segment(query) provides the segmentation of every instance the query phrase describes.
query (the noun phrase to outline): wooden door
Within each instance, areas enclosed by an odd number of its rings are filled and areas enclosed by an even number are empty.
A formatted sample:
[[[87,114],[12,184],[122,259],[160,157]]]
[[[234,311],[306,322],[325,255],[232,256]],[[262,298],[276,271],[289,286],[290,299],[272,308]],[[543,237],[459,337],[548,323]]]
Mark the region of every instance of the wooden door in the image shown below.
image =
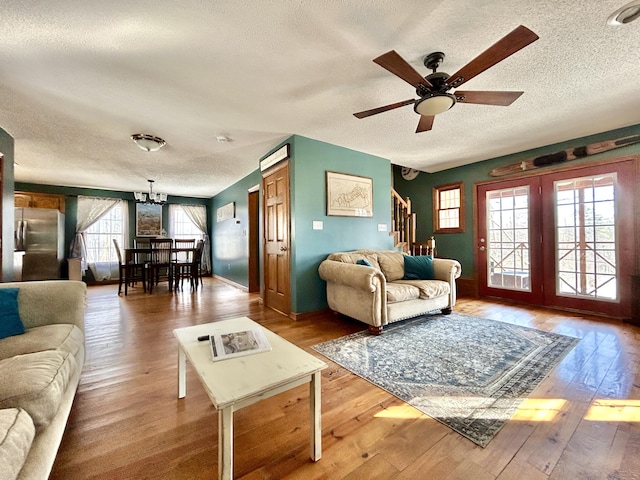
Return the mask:
[[[634,198],[637,188],[637,181],[632,160],[542,176],[543,210],[549,215],[542,221],[544,242],[543,252],[545,265],[550,274],[544,277],[545,305],[599,313],[620,318],[630,317],[631,311],[631,277],[635,273],[634,230]]]
[[[543,266],[540,257],[541,234],[540,229],[540,180],[536,177],[477,186],[478,220],[478,236],[476,245],[480,295],[510,299],[530,303],[543,304],[542,290]]]
[[[262,184],[264,213],[264,277],[263,281],[264,289],[264,301],[265,305],[288,315],[290,311],[290,251],[289,180],[288,160],[263,174]]]
[[[258,292],[260,288],[259,261],[259,189],[248,191],[248,250],[249,254],[248,261],[248,288],[249,292]]]
[[[478,237],[476,243],[476,265],[478,269],[480,295],[510,299],[530,303],[604,314],[620,318],[628,317],[631,312],[631,280],[635,266],[634,198],[637,181],[632,160],[571,169],[547,174],[477,186],[477,210]]]

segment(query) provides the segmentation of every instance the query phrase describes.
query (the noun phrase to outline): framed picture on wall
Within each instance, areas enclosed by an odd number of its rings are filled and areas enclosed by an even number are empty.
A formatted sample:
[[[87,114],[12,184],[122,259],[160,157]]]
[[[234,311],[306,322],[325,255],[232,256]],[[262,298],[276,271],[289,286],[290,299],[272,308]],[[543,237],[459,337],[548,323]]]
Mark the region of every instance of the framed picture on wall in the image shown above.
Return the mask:
[[[326,182],[327,216],[373,217],[373,183],[372,178],[365,177],[335,172],[326,171]]]
[[[162,205],[150,204],[136,204],[136,236],[157,236],[161,235],[162,229]]]

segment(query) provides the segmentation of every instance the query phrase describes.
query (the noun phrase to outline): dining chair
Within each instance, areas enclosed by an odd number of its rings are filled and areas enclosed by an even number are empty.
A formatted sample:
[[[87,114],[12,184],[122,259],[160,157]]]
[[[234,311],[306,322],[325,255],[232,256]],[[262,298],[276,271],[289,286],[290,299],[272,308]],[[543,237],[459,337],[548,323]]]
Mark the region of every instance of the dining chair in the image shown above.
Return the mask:
[[[153,287],[157,285],[162,280],[167,280],[170,292],[173,288],[173,264],[172,259],[174,239],[166,238],[150,238],[151,254],[150,261],[148,265],[149,271],[149,292],[153,293]]]
[[[122,286],[124,283],[124,288],[125,296],[128,295],[128,287],[133,286],[139,281],[142,283],[144,292],[146,292],[146,277],[145,272],[146,266],[143,262],[139,262],[135,255],[125,249],[125,253],[124,257],[116,239],[113,239],[114,245],[118,259],[119,267],[119,280],[118,295],[121,295],[122,290]]]
[[[193,260],[196,262],[196,282],[195,287],[197,291],[198,285],[198,280],[201,286],[203,286],[203,280],[202,259],[204,252],[204,247],[205,243],[203,239],[199,239],[196,245],[196,252],[197,259]]]
[[[196,239],[175,239],[175,254],[173,266],[174,272],[174,288],[182,287],[184,279],[189,279],[191,290],[197,289],[197,281],[196,260],[197,256]]]

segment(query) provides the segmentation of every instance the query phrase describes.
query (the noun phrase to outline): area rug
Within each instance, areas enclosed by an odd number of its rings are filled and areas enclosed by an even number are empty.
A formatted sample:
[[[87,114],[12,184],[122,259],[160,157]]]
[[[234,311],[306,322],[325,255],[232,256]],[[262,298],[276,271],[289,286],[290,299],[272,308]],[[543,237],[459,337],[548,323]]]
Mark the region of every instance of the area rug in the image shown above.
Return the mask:
[[[316,351],[390,393],[451,428],[484,448],[517,410],[521,403],[579,341],[575,338],[482,318],[453,313],[449,315],[428,315],[388,325],[380,336],[371,335],[367,330],[313,346]]]

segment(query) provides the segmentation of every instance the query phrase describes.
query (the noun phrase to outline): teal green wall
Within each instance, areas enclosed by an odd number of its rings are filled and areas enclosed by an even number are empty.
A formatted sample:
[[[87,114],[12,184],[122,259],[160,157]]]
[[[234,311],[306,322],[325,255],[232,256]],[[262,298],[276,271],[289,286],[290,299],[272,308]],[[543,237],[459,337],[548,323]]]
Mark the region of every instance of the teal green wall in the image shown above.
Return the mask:
[[[291,311],[295,313],[309,312],[326,308],[325,284],[318,275],[319,264],[331,252],[367,248],[389,249],[393,247],[393,241],[388,232],[378,232],[377,224],[384,224],[390,229],[391,168],[389,160],[295,135],[265,154],[263,159],[286,143],[290,143],[290,156],[291,278]],[[244,286],[248,286],[247,201],[247,189],[261,182],[261,172],[257,170],[219,194],[212,200],[211,213],[213,217],[218,208],[230,202],[236,202],[236,219],[217,223],[212,221],[213,229],[212,242],[214,273]],[[373,218],[331,217],[326,215],[326,170],[369,177],[374,180]],[[313,220],[323,222],[323,230],[312,230]]]
[[[401,176],[399,167],[394,167],[394,184],[397,192],[404,197],[409,196],[412,202],[412,209],[417,215],[417,241],[424,241],[433,234],[432,195],[432,187],[463,181],[464,185],[466,205],[465,217],[466,229],[463,234],[435,234],[438,256],[456,258],[462,263],[462,277],[469,278],[474,277],[474,264],[473,197],[474,183],[497,178],[489,176],[489,171],[496,167],[519,162],[526,159],[557,152],[568,148],[572,148],[591,143],[614,139],[627,136],[640,134],[640,124],[628,127],[521,152],[431,174],[422,172],[413,181],[406,181]],[[570,162],[572,165],[621,156],[640,153],[640,144],[636,144]]]
[[[318,273],[319,264],[332,252],[350,250],[361,248],[388,249],[393,247],[393,239],[389,235],[391,216],[391,168],[389,160],[300,136],[294,136],[291,140],[291,231],[292,247],[291,270],[291,311],[297,313],[326,309],[326,287]],[[369,177],[373,179],[373,218],[326,216],[326,171],[331,171]],[[323,230],[312,230],[312,224],[314,220],[323,222]],[[386,224],[387,232],[378,232],[378,224]]]
[[[135,235],[135,218],[136,210],[132,192],[127,192],[58,186],[15,182],[15,191],[20,191],[36,193],[56,194],[65,196],[65,257],[68,257],[70,246],[75,234],[77,219],[77,196],[91,196],[122,199],[129,200],[129,227],[130,245],[132,245],[132,240]],[[208,206],[209,199],[173,196],[169,196],[167,200],[167,204],[163,206],[162,221],[163,229],[168,225],[168,204],[195,204]]]
[[[14,138],[0,127],[0,160],[2,163],[2,175],[0,175],[2,197],[1,202],[2,235],[0,240],[3,246],[2,251],[0,279],[5,282],[13,280],[13,247],[14,219]]]
[[[211,199],[210,216],[212,252],[212,268],[214,274],[228,279],[237,284],[248,287],[248,194],[248,190],[262,181],[260,171],[256,170]],[[217,209],[231,202],[235,202],[235,218],[219,222],[216,221],[216,213]]]

